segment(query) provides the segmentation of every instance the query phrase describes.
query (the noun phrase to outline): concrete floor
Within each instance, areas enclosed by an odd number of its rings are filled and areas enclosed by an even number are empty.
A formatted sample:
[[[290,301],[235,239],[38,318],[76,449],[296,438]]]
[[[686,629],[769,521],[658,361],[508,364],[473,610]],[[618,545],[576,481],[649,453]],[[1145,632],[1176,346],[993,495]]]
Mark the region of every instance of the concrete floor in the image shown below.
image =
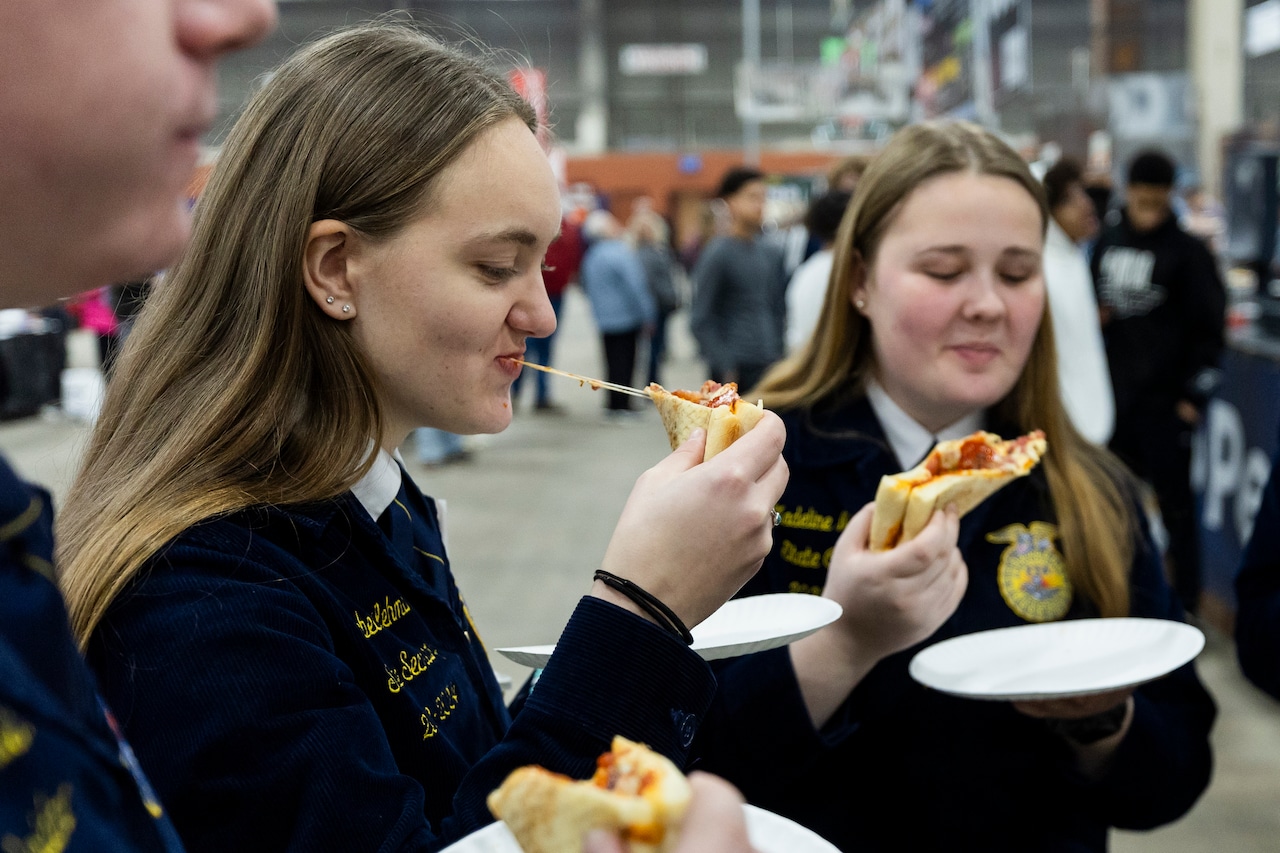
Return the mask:
[[[669,452],[665,436],[653,411],[624,426],[604,421],[602,397],[567,380],[550,377],[554,398],[565,407],[561,416],[531,413],[531,387],[517,407],[515,423],[503,435],[470,438],[471,461],[430,471],[414,462],[411,447],[404,452],[411,473],[428,493],[445,500],[449,548],[461,588],[488,648],[553,642],[605,550],[614,523],[637,475]],[[1112,849],[1120,853],[1226,851],[1280,851],[1280,705],[1251,687],[1240,675],[1229,638],[1211,634],[1197,667],[1221,707],[1215,732],[1216,770],[1212,784],[1197,806],[1179,823],[1148,833],[1115,833]],[[0,449],[23,475],[64,495],[87,435],[87,427],[56,415],[0,425]],[[603,374],[602,361],[590,317],[578,291],[567,298],[554,362],[559,368],[594,376]],[[694,387],[706,378],[678,317],[664,385]],[[494,669],[520,683],[528,671],[494,654]]]

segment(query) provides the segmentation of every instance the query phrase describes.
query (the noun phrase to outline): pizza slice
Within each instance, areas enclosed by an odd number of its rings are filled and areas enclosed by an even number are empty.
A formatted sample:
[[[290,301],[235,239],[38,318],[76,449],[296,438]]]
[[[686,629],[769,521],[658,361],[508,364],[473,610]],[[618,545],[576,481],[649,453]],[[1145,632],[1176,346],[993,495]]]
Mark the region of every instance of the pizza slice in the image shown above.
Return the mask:
[[[668,434],[672,449],[679,447],[697,427],[707,430],[707,437],[703,460],[706,461],[725,449],[754,426],[763,415],[763,409],[739,398],[736,382],[722,384],[709,379],[698,391],[668,391],[656,383],[652,383],[645,389],[657,407]]]
[[[599,757],[595,774],[590,780],[578,781],[535,765],[518,768],[486,800],[491,812],[507,825],[525,853],[580,853],[584,837],[593,829],[617,831],[635,853],[662,853],[672,848],[692,794],[687,780],[672,762],[643,745],[618,736],[613,739],[611,750]]]
[[[992,433],[980,431],[959,439],[939,442],[918,466],[900,474],[882,477],[876,493],[870,540],[871,550],[887,550],[916,536],[928,522],[935,509],[954,503],[962,516],[1014,479],[1028,474],[1048,449],[1043,432],[1038,430],[1015,439],[1005,440]]]

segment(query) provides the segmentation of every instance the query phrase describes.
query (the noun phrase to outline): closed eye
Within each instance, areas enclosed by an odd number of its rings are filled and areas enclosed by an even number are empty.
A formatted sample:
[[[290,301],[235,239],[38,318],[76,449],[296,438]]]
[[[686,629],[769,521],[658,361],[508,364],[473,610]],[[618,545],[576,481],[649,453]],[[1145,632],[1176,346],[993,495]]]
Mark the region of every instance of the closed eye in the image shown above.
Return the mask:
[[[498,267],[485,264],[477,264],[477,268],[480,272],[481,276],[491,283],[498,284],[504,283],[518,276],[520,272],[518,268],[514,267]]]

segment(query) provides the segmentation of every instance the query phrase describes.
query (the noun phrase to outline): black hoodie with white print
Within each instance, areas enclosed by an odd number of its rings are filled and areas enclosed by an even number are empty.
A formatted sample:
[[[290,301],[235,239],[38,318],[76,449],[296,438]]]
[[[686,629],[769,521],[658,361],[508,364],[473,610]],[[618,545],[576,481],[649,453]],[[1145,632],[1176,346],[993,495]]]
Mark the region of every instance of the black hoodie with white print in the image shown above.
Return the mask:
[[[1178,400],[1187,400],[1202,409],[1219,382],[1218,360],[1224,345],[1225,291],[1214,257],[1200,240],[1182,230],[1172,215],[1150,232],[1136,231],[1123,211],[1111,212],[1093,253],[1091,268],[1104,320],[1103,333],[1115,391],[1117,420],[1171,413]]]

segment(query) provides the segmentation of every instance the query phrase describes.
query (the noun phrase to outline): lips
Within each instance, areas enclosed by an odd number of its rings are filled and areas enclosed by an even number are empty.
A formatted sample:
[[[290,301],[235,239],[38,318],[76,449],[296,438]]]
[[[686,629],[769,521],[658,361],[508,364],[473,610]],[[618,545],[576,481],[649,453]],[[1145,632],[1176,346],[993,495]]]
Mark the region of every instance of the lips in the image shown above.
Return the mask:
[[[523,360],[525,350],[499,355],[495,360],[500,370],[514,380],[520,373],[522,369],[522,365],[515,360]]]
[[[992,344],[980,343],[955,344],[949,348],[962,362],[971,367],[983,367],[989,364],[1000,356],[1001,352],[1000,348]]]

